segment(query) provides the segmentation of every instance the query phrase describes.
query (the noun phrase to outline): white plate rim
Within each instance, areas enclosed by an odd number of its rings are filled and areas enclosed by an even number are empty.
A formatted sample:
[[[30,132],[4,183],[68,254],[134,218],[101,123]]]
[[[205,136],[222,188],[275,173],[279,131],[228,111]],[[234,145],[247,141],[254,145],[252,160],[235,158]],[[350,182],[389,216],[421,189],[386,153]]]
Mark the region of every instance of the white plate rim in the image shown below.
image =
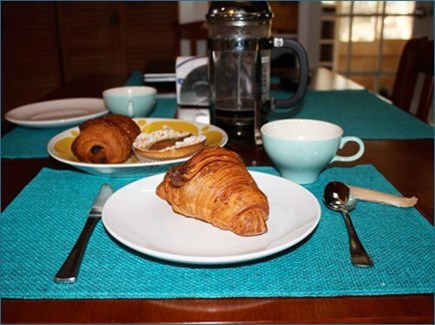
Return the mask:
[[[309,236],[316,228],[320,221],[321,213],[321,209],[320,204],[316,198],[310,191],[298,184],[280,177],[273,175],[256,171],[249,171],[257,182],[263,178],[273,182],[279,182],[287,185],[296,190],[307,199],[310,201],[314,219],[307,222],[307,227],[304,232],[289,240],[265,250],[256,252],[251,252],[244,254],[217,257],[184,255],[180,255],[168,253],[143,246],[139,246],[134,243],[128,241],[116,228],[112,226],[110,219],[110,210],[119,198],[118,197],[133,187],[145,182],[156,179],[162,180],[165,174],[163,173],[147,177],[129,184],[116,191],[108,200],[103,208],[102,217],[103,224],[106,230],[111,236],[124,245],[140,253],[159,259],[171,262],[186,264],[209,265],[222,265],[249,262],[250,261],[268,257],[283,251],[299,243]],[[180,218],[185,218],[182,216],[176,216]],[[260,235],[259,238],[264,235]]]
[[[126,169],[150,166],[154,166],[170,164],[183,162],[189,159],[191,157],[187,157],[176,159],[160,161],[144,162],[109,164],[96,164],[80,162],[71,161],[58,156],[54,148],[54,144],[60,139],[74,131],[79,132],[79,127],[73,127],[59,133],[50,139],[47,145],[47,150],[50,156],[63,163],[76,167],[104,170],[125,168]],[[180,121],[190,123],[194,125],[200,129],[209,126],[213,130],[218,131],[223,134],[224,140],[218,145],[223,147],[228,141],[228,136],[226,132],[219,127],[209,124],[205,124],[200,122],[185,120],[165,118],[152,118],[144,117],[142,118],[133,118],[133,120],[145,120],[154,122],[165,121]]]
[[[38,128],[50,128],[66,126],[77,124],[93,118],[99,117],[108,113],[103,99],[99,98],[83,97],[81,98],[76,98],[58,99],[33,103],[20,106],[8,111],[5,115],[5,119],[12,123],[22,126]],[[28,114],[37,113],[43,110],[48,111],[56,110],[56,112],[69,109],[73,105],[78,105],[86,108],[86,109],[92,113],[84,114],[79,116],[54,119],[29,120],[20,116],[23,112],[28,111]]]

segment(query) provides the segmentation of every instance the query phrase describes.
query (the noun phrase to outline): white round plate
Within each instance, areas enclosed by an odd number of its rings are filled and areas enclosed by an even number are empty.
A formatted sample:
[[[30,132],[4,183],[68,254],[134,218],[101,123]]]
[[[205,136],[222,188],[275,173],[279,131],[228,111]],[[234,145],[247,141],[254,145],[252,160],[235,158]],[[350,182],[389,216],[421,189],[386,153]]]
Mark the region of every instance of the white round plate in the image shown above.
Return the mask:
[[[239,236],[229,231],[224,231],[204,222],[174,213],[169,204],[155,193],[157,187],[163,179],[164,174],[155,175],[132,183],[115,192],[104,205],[102,216],[103,223],[108,232],[117,240],[134,250],[157,258],[174,262],[197,264],[223,264],[244,262],[268,256],[284,250],[298,243],[309,235],[316,227],[320,219],[320,205],[316,198],[306,189],[297,184],[277,176],[256,172],[250,172],[260,188],[269,199],[270,213],[267,223],[268,229],[267,233],[258,236],[248,237]]]
[[[113,177],[143,177],[146,172],[161,172],[161,169],[157,171],[160,165],[176,164],[188,160],[190,157],[162,161],[148,162],[141,162],[132,155],[126,162],[117,164],[98,164],[86,163],[78,161],[71,150],[71,145],[74,140],[79,134],[79,127],[75,127],[59,133],[50,140],[47,146],[47,149],[50,156],[59,161],[91,174],[95,175]],[[228,136],[225,131],[213,125],[190,121],[174,119],[146,118],[134,118],[134,120],[140,127],[143,132],[150,132],[161,128],[166,125],[178,131],[187,131],[197,135],[201,134],[207,137],[207,145],[212,146],[224,146],[228,140]],[[152,170],[153,166],[156,171]]]
[[[99,98],[72,98],[70,99],[64,99],[47,101],[30,104],[18,107],[8,112],[5,116],[6,120],[21,126],[36,128],[50,128],[77,125],[87,120],[101,116],[108,113],[103,100]]]

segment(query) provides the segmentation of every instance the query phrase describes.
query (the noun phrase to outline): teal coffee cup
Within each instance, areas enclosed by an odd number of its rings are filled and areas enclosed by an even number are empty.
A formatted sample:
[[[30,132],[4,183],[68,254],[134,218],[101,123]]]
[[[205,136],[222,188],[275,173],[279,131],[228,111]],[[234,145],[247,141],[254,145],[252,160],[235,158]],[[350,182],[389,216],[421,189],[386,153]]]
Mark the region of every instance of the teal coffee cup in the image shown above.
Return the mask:
[[[157,92],[155,88],[146,86],[126,86],[124,87],[120,87],[108,89],[103,92],[103,98],[108,111],[115,114],[125,115],[131,117],[145,117],[149,115],[155,106],[156,100],[156,94]]]
[[[363,155],[365,149],[363,141],[359,138],[354,136],[347,136],[343,137],[343,129],[337,125],[327,122],[317,120],[301,119],[285,119],[267,123],[261,127],[261,134],[264,148],[267,154],[274,163],[283,177],[300,184],[307,184],[315,182],[318,178],[320,173],[331,163],[336,161],[345,162],[355,161]],[[349,142],[353,142],[357,143],[359,147],[358,152],[350,156],[340,156],[336,152]]]

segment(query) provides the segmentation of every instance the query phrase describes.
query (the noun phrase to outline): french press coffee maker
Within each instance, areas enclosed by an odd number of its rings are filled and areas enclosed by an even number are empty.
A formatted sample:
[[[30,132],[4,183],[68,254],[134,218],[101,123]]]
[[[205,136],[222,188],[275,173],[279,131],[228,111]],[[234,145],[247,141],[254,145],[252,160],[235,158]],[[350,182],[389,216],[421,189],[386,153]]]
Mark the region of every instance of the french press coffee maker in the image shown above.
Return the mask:
[[[210,106],[210,115],[211,123],[222,128],[229,134],[230,140],[255,142],[257,145],[262,143],[261,138],[260,127],[266,120],[268,112],[274,109],[289,108],[297,104],[304,96],[308,81],[308,59],[304,48],[296,41],[271,36],[272,13],[268,3],[263,1],[241,2],[217,2],[213,1],[206,16],[208,33]],[[270,70],[271,52],[272,48],[283,48],[293,53],[298,58],[299,66],[299,84],[292,97],[285,99],[270,98]]]

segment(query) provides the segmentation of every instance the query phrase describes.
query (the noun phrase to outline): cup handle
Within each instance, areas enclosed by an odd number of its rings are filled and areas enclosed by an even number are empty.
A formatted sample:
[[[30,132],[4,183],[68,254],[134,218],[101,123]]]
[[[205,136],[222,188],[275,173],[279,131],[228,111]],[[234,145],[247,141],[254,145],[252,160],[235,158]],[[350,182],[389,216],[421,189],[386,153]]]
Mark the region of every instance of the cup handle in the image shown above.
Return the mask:
[[[129,117],[134,117],[134,101],[130,99],[129,101],[128,99],[127,106],[127,113]]]
[[[360,138],[353,136],[347,136],[342,138],[341,139],[339,145],[339,149],[343,148],[347,142],[356,142],[359,146],[359,148],[358,152],[353,155],[349,156],[344,156],[336,155],[331,161],[331,163],[336,161],[345,162],[349,162],[354,161],[360,158],[363,154],[365,150],[365,147],[363,142]]]

